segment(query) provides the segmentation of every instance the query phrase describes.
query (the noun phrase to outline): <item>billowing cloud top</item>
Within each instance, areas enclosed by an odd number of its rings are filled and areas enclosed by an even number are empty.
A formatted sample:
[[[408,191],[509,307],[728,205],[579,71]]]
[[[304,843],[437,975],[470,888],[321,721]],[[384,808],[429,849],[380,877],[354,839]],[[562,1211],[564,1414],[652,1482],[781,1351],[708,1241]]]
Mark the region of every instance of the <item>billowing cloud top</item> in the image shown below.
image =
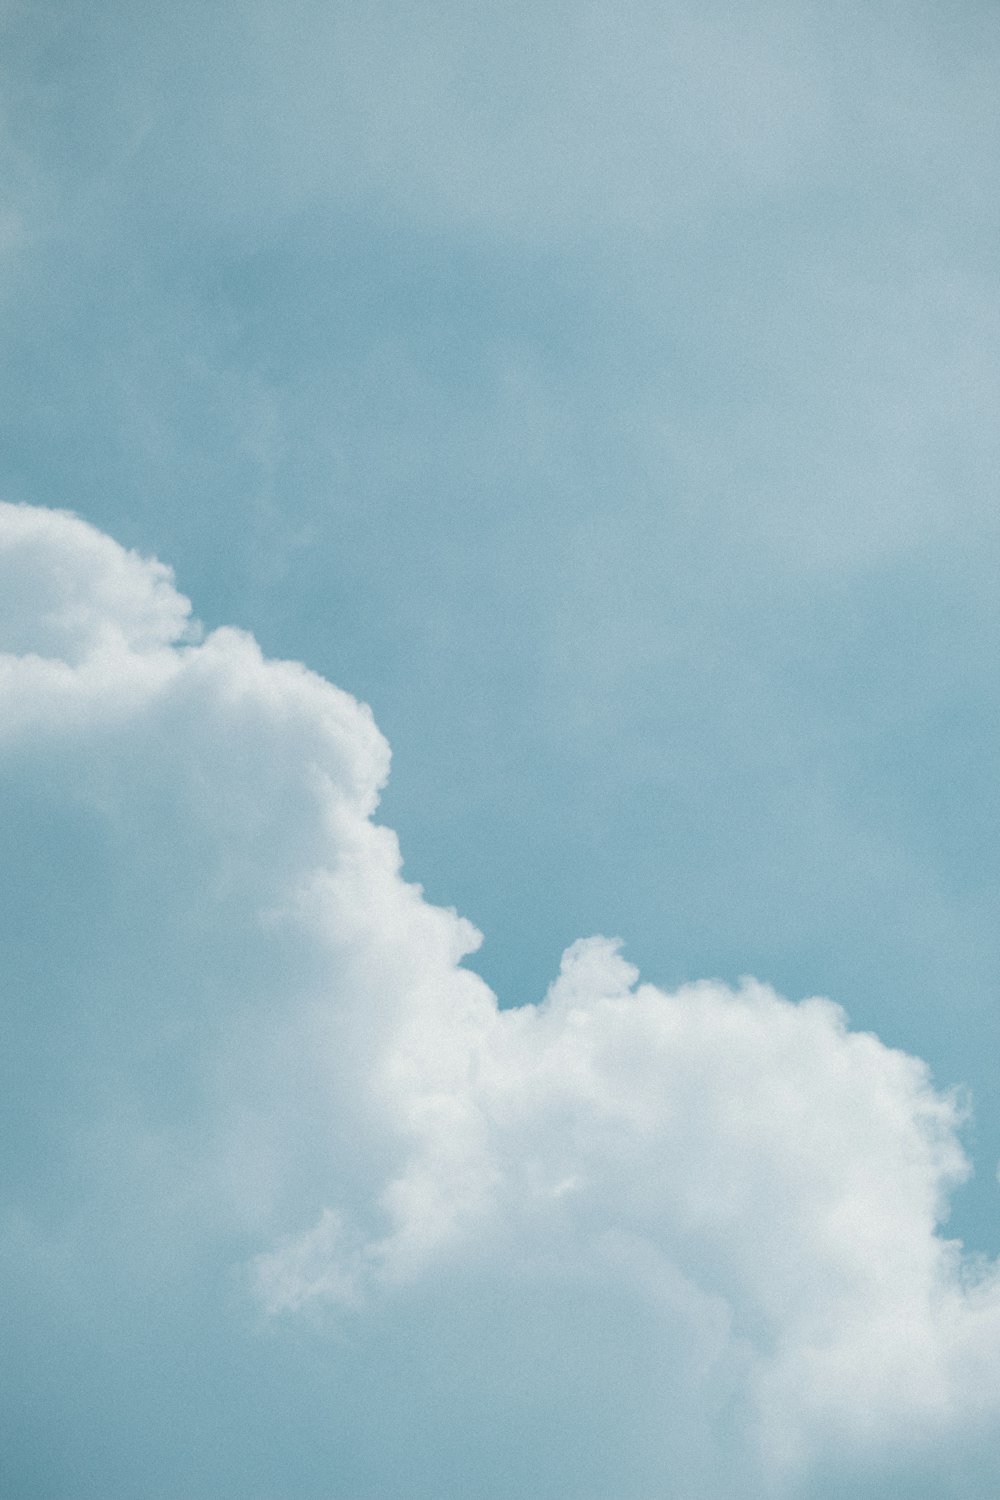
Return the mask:
[[[855,1493],[862,1473],[893,1494],[968,1494],[969,1475],[990,1472],[990,1429],[1000,1413],[1000,1285],[993,1265],[972,1264],[940,1233],[950,1189],[966,1175],[959,1102],[934,1090],[924,1064],[849,1028],[828,1000],[790,1004],[762,984],[697,983],[670,995],[645,983],[604,937],[574,943],[542,1003],[506,1010],[463,961],[479,934],[402,879],[395,835],[372,821],[389,754],[367,708],[296,663],[265,660],[251,636],[226,628],[201,637],[167,567],[131,554],[69,513],[0,506],[0,778],[4,818],[5,1156],[2,1249],[15,1424],[6,1457],[5,1493],[31,1495],[514,1496],[612,1500],[668,1495]]]

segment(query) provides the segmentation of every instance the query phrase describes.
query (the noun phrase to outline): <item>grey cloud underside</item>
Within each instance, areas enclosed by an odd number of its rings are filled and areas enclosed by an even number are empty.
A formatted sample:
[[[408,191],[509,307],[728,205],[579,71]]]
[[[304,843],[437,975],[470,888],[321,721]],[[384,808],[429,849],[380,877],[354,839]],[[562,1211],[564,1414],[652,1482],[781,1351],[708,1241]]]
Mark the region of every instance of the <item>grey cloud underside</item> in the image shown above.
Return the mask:
[[[1000,1287],[994,1265],[971,1261],[941,1232],[950,1190],[966,1176],[959,1101],[935,1091],[924,1064],[860,1032],[826,999],[792,1005],[755,980],[734,991],[711,980],[668,993],[645,984],[605,938],[575,943],[543,1001],[507,1011],[463,960],[479,943],[475,929],[401,879],[396,837],[373,820],[389,752],[366,707],[297,663],[267,660],[247,633],[225,628],[202,635],[163,565],[141,559],[67,513],[3,505],[0,523],[0,782],[6,865],[2,914],[4,1193],[0,1256],[9,1325],[4,1490],[15,1495],[381,1497],[544,1495],[569,1500],[646,1500],[653,1495],[847,1495],[876,1478],[884,1494],[969,1494],[970,1476],[997,1476],[990,1443],[1000,1391]]]

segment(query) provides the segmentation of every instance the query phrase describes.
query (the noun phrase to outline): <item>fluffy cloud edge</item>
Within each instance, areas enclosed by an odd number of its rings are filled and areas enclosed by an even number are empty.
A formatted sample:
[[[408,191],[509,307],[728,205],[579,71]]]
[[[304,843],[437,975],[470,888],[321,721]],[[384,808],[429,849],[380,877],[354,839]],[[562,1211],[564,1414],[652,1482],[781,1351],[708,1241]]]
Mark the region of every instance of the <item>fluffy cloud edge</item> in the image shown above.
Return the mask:
[[[0,505],[1,748],[10,776],[56,777],[113,829],[125,902],[137,859],[166,836],[188,862],[167,867],[166,890],[180,870],[193,887],[175,913],[137,904],[140,929],[170,949],[172,920],[191,942],[184,982],[208,969],[225,1026],[187,1020],[195,1064],[208,1078],[188,1149],[216,1219],[258,1245],[234,1264],[267,1318],[364,1321],[374,1304],[405,1300],[442,1275],[537,1289],[577,1281],[596,1299],[637,1298],[668,1345],[684,1336],[696,1354],[675,1356],[707,1403],[738,1381],[758,1449],[776,1469],[794,1470],[826,1445],[890,1451],[913,1433],[970,1433],[997,1419],[1000,1399],[1000,1283],[995,1265],[970,1259],[940,1234],[949,1194],[970,1170],[960,1144],[961,1104],[934,1089],[925,1064],[849,1027],[840,1008],[821,998],[793,1004],[753,980],[734,990],[708,980],[670,994],[645,983],[609,939],[585,938],[566,951],[560,975],[541,1003],[507,1011],[462,960],[479,942],[474,927],[402,880],[395,835],[371,821],[390,755],[368,709],[297,663],[268,661],[244,631],[200,632],[167,567],[126,550],[71,513]],[[258,974],[215,978],[209,942],[221,929],[248,946]],[[175,1030],[180,999],[167,973],[149,1025]],[[140,1137],[148,1104],[140,1088],[132,1104]],[[176,1160],[156,1188],[177,1192]]]

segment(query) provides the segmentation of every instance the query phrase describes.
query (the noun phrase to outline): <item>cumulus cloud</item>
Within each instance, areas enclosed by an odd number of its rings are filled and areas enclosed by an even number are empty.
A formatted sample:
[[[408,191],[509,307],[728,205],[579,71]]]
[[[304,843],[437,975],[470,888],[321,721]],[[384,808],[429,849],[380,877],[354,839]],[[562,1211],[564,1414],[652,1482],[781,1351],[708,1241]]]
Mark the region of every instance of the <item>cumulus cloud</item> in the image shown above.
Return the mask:
[[[167,567],[130,553],[71,514],[4,505],[0,510],[0,796],[8,839],[0,930],[6,979],[5,1188],[0,1244],[14,1326],[20,1438],[6,1461],[10,1492],[123,1495],[211,1493],[341,1496],[541,1493],[570,1499],[725,1493],[815,1495],[873,1472],[905,1484],[945,1452],[952,1475],[983,1459],[1000,1404],[1000,1285],[994,1265],[971,1263],[943,1232],[949,1193],[970,1171],[959,1141],[963,1104],[934,1088],[925,1064],[849,1027],[842,1010],[823,998],[792,1005],[764,984],[705,981],[669,994],[646,983],[605,937],[574,943],[541,1003],[506,1010],[464,961],[480,941],[473,926],[402,879],[396,837],[373,819],[390,754],[366,707],[296,663],[269,660],[243,631],[200,632]],[[187,1411],[189,1377],[217,1416],[211,1441],[167,1442],[163,1414]]]

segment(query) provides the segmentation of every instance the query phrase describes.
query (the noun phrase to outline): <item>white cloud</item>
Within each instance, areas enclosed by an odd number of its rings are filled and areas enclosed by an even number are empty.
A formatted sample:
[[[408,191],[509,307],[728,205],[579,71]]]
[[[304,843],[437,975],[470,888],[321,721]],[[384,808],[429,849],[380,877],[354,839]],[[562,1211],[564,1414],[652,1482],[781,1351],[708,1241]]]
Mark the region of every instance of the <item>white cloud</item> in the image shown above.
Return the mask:
[[[247,634],[221,629],[201,639],[169,573],[66,514],[0,507],[0,796],[11,834],[9,874],[25,898],[2,919],[12,1025],[7,1062],[18,1089],[3,1243],[4,1260],[52,1266],[74,1286],[111,1281],[148,1310],[228,1268],[265,1321],[257,1336],[325,1342],[348,1364],[364,1349],[380,1374],[386,1421],[428,1371],[404,1340],[451,1352],[437,1434],[446,1443],[465,1402],[478,1400],[501,1428],[531,1399],[571,1401],[578,1433],[601,1433],[624,1496],[671,1474],[684,1492],[713,1493],[724,1460],[771,1494],[779,1476],[804,1495],[819,1464],[905,1464],[938,1443],[977,1453],[1000,1404],[1000,1289],[994,1267],[970,1265],[940,1232],[950,1190],[967,1174],[957,1101],[935,1091],[924,1064],[848,1028],[841,1010],[824,999],[791,1004],[753,980],[734,992],[711,980],[668,994],[645,984],[605,938],[575,943],[542,1004],[507,1010],[461,961],[479,942],[474,928],[402,880],[395,836],[372,820],[389,753],[366,708],[296,663],[267,661]],[[558,1434],[541,1432],[537,1462],[545,1494],[582,1495]],[[376,1446],[394,1441],[377,1423],[355,1441],[355,1494]]]

